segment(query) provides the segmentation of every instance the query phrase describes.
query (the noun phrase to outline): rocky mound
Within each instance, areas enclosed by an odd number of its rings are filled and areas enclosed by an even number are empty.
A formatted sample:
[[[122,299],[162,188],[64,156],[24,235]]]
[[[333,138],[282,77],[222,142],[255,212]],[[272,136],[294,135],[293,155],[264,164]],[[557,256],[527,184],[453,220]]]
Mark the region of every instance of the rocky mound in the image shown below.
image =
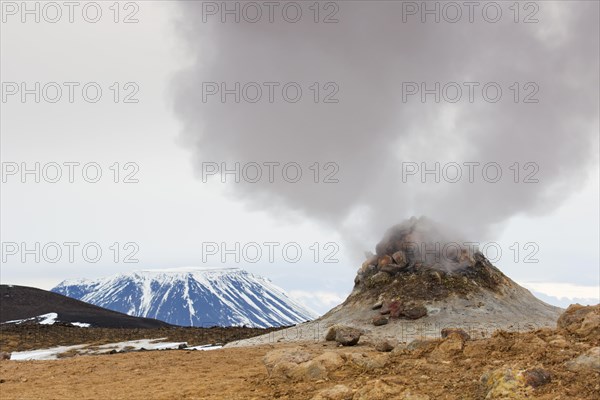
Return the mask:
[[[255,338],[251,341],[239,342],[240,345],[264,343],[275,340],[280,341],[322,340],[333,325],[345,326],[361,330],[364,340],[391,338],[404,342],[425,338],[439,337],[444,328],[460,328],[473,337],[488,337],[497,330],[514,331],[526,331],[553,326],[563,309],[549,305],[534,297],[530,292],[507,277],[478,251],[461,244],[468,242],[448,240],[449,234],[425,218],[413,218],[389,229],[382,241],[377,244],[375,254],[370,253],[357,272],[352,292],[344,302],[317,320],[279,332],[273,337]]]

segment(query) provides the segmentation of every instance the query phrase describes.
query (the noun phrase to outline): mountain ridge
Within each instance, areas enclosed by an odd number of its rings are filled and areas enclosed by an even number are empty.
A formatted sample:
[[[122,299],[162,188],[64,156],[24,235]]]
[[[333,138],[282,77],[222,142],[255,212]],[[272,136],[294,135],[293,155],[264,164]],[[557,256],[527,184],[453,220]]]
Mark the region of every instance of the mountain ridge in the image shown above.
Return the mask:
[[[316,314],[291,298],[280,288],[267,279],[250,273],[238,267],[180,267],[164,269],[147,269],[115,274],[104,278],[65,280],[51,290],[92,304],[131,315],[155,318],[173,324],[185,326],[238,326],[242,325],[254,327],[288,326],[316,318]]]

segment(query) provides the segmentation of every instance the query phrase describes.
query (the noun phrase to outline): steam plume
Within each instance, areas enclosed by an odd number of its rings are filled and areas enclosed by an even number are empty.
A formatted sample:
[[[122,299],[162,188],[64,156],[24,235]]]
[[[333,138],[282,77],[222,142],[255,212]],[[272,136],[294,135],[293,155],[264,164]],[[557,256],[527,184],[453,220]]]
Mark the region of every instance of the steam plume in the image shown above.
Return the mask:
[[[202,2],[181,2],[180,34],[194,62],[178,74],[174,91],[176,112],[183,123],[183,136],[194,153],[199,170],[203,162],[232,163],[298,162],[306,175],[297,183],[282,181],[232,184],[233,194],[254,207],[293,211],[341,229],[350,236],[361,234],[375,238],[387,227],[412,215],[424,215],[461,229],[467,237],[480,239],[514,215],[550,212],[581,186],[597,159],[598,139],[598,2],[539,2],[538,23],[515,23],[506,6],[501,21],[489,24],[476,12],[474,24],[464,17],[458,23],[421,23],[419,15],[402,22],[402,2],[339,2],[338,24],[315,23],[310,15],[290,24],[276,14],[275,21],[221,23],[218,16],[203,21]],[[248,103],[202,101],[202,82],[227,82],[230,89],[234,82],[297,82],[304,90],[302,101],[293,104],[284,101]],[[499,183],[486,183],[477,169],[473,184],[467,179],[464,165],[460,182],[421,183],[420,174],[402,181],[402,162],[426,162],[429,169],[436,163],[497,162],[504,173]],[[463,99],[455,103],[433,101],[433,95],[423,104],[418,95],[402,102],[403,82],[427,82],[430,89],[437,82],[480,82],[474,103],[469,102],[463,85]],[[337,104],[314,103],[307,88],[314,83],[335,82],[339,88]],[[339,183],[315,183],[308,167],[316,163],[337,163]],[[486,82],[497,82],[503,90],[502,100],[494,104],[483,100],[480,89]],[[522,103],[527,81],[538,85],[537,103]],[[520,101],[515,104],[510,86],[516,81],[521,85]],[[514,171],[508,168],[518,161],[521,183],[514,183]],[[537,166],[536,183],[521,182]],[[527,162],[535,163],[534,167],[524,169]]]

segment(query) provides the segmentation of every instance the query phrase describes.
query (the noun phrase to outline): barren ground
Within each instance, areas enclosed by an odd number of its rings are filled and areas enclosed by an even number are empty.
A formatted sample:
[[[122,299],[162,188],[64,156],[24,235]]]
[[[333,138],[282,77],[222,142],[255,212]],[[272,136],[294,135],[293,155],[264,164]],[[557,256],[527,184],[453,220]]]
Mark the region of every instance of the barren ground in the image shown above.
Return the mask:
[[[482,399],[485,395],[482,390],[481,377],[487,371],[506,366],[519,369],[541,367],[552,374],[551,382],[534,390],[530,398],[551,399],[600,399],[600,372],[590,370],[571,373],[565,366],[565,362],[599,344],[598,334],[582,339],[568,336],[551,329],[543,329],[534,332],[522,333],[497,332],[492,338],[467,341],[463,350],[455,354],[437,355],[434,350],[441,341],[430,341],[416,350],[402,350],[389,353],[378,353],[367,343],[352,347],[337,347],[334,342],[265,345],[245,348],[227,348],[205,352],[180,350],[143,352],[95,356],[81,356],[53,361],[0,361],[0,391],[2,399],[273,399],[310,399],[320,390],[343,384],[356,391],[379,380],[392,385],[408,389],[413,393],[433,399]],[[384,356],[387,362],[383,368],[367,369],[348,362],[336,370],[330,371],[328,378],[315,381],[298,381],[282,380],[269,377],[263,362],[264,355],[275,348],[300,348],[316,354],[331,350],[346,355],[351,352],[364,353],[370,357]]]

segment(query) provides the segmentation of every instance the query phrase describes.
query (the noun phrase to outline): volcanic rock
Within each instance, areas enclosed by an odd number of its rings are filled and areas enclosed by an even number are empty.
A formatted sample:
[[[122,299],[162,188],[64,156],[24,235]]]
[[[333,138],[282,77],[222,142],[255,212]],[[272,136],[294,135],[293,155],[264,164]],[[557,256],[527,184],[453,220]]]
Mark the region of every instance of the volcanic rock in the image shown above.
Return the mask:
[[[542,368],[533,368],[531,369],[525,370],[522,374],[525,380],[525,384],[535,388],[539,387],[551,382],[551,374],[546,370]]]
[[[391,280],[391,276],[387,272],[381,271],[375,274],[371,277],[370,278],[368,282],[369,286],[380,286],[387,283]]]
[[[376,326],[382,326],[388,324],[389,321],[388,318],[382,315],[378,316],[373,319],[373,325]]]
[[[326,341],[334,341],[337,333],[338,328],[340,328],[340,326],[338,325],[334,325],[330,327],[327,332],[325,338]]]
[[[366,370],[371,371],[376,369],[380,369],[384,367],[388,359],[386,355],[377,355],[358,353],[348,353],[347,356],[349,362],[357,366]]]
[[[380,271],[385,272],[391,275],[394,275],[401,272],[405,268],[400,266],[396,264],[388,264],[380,268]]]
[[[335,341],[344,346],[353,346],[357,344],[362,334],[360,330],[354,328],[348,327],[341,327],[337,329],[335,337]]]
[[[386,400],[390,399],[407,400],[429,400],[430,396],[413,393],[408,390],[406,390],[404,385],[400,383],[395,383],[388,380],[380,379],[370,381],[364,386],[359,389],[354,396],[352,400]]]
[[[485,389],[486,393],[485,399],[518,399],[531,397],[532,389],[546,384],[551,381],[551,376],[549,372],[540,368],[536,368],[525,370],[518,370],[508,367],[504,367],[485,373],[481,378],[481,382]]]
[[[557,328],[570,334],[582,337],[586,337],[593,334],[600,335],[600,305],[590,306],[583,306],[578,304],[574,304],[569,306],[567,310],[560,316],[557,322]]]
[[[402,268],[405,267],[408,263],[408,261],[404,252],[402,251],[397,251],[392,254],[392,258],[398,266]]]
[[[306,351],[295,349],[279,349],[268,352],[262,360],[266,367],[269,377],[277,379],[289,380],[315,380],[327,378],[327,370],[324,363],[311,359],[312,355]]]
[[[461,353],[464,348],[464,344],[465,340],[460,334],[453,332],[442,341],[436,348],[432,353],[432,357],[437,358],[447,358]]]
[[[325,389],[321,391],[311,399],[313,400],[351,400],[353,396],[353,391],[348,387],[344,385],[339,384],[331,388]]]
[[[470,335],[462,329],[458,328],[445,328],[441,330],[441,336],[442,338],[446,338],[452,334],[456,334],[458,335],[465,341],[470,339]]]
[[[389,352],[391,351],[396,347],[389,342],[391,341],[385,340],[378,340],[375,344],[375,350],[379,351],[380,352]]]
[[[582,354],[573,360],[569,361],[565,364],[566,368],[572,371],[583,371],[587,370],[592,371],[600,371],[600,347],[594,347],[589,349],[586,353]]]
[[[331,351],[327,351],[313,359],[314,361],[318,362],[324,366],[328,371],[337,369],[342,366],[345,362],[344,358],[340,354],[336,352]]]

